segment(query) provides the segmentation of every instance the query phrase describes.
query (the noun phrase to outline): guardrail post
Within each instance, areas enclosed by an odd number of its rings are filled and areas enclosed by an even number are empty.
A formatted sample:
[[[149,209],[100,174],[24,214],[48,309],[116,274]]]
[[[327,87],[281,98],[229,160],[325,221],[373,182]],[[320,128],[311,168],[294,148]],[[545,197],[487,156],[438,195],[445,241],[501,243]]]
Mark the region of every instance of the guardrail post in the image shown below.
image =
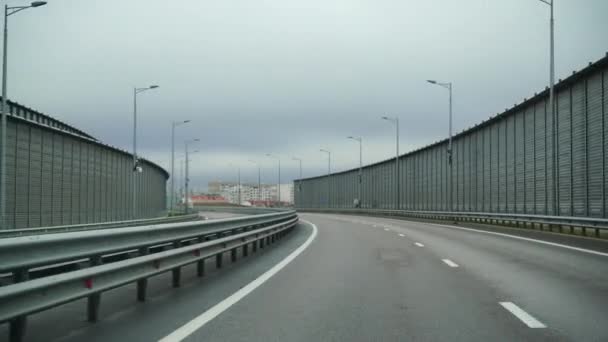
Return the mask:
[[[233,263],[237,261],[237,249],[236,247],[232,249],[231,250],[231,262],[233,262]]]
[[[27,316],[20,316],[15,318],[10,321],[9,334],[10,342],[19,342],[23,341],[25,335],[27,323]],[[27,281],[29,278],[29,273],[27,269],[14,270],[13,275],[14,283],[17,283]]]
[[[258,241],[258,235],[256,234],[253,241],[252,246],[252,253],[255,253],[257,251]]]
[[[87,317],[89,322],[96,322],[98,319],[99,310],[101,297],[101,293],[95,293],[88,296],[87,307]],[[102,264],[102,259],[100,255],[94,256],[90,258],[91,266],[97,266]]]
[[[260,247],[262,250],[264,247],[264,243],[266,239],[266,236],[263,236],[263,237],[259,239]]]
[[[177,267],[172,270],[172,285],[175,289],[176,288],[180,287],[181,283],[181,267]],[[173,243],[173,247],[175,248],[179,248],[181,244],[180,241],[177,241]]]
[[[205,274],[205,259],[200,259],[202,260],[197,261],[197,276],[199,277],[203,277]],[[199,243],[202,243],[206,241],[208,239],[205,237],[201,237],[198,239]]]
[[[223,257],[223,253],[221,252],[216,255],[216,268],[219,269],[222,267]]]
[[[245,242],[244,246],[243,244],[243,249],[242,254],[243,252],[243,257],[247,257],[248,255],[248,244],[245,238],[244,237],[243,242]]]
[[[146,277],[137,281],[137,299],[139,302],[143,302],[146,300],[147,288],[148,281]],[[146,255],[150,252],[148,247],[143,247],[139,249],[139,255],[142,256]]]

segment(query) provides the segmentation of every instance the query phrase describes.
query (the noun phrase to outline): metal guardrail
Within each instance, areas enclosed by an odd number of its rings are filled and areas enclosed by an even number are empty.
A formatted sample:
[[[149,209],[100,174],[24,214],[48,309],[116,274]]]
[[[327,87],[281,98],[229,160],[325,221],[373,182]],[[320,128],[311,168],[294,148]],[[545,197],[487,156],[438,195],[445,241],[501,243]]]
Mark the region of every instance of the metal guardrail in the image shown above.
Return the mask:
[[[462,221],[503,225],[515,226],[524,228],[529,227],[533,228],[537,227],[542,230],[547,229],[553,231],[556,227],[559,232],[564,232],[564,228],[568,228],[570,233],[573,233],[574,228],[581,228],[582,235],[588,236],[587,229],[593,229],[596,237],[600,237],[600,230],[608,230],[608,219],[585,217],[555,216],[535,215],[508,213],[459,212],[420,211],[369,209],[335,208],[336,209],[313,208],[298,208],[297,211],[308,212],[324,212],[354,214],[368,215],[397,216],[426,219]]]
[[[218,220],[167,224],[148,227],[138,227],[46,235],[3,239],[0,243],[1,270],[12,271],[15,283],[0,287],[0,323],[10,321],[10,341],[23,341],[27,315],[88,296],[88,319],[92,322],[96,321],[102,292],[137,281],[137,299],[143,302],[146,298],[147,278],[168,271],[173,271],[173,287],[180,287],[181,267],[197,262],[197,274],[202,277],[205,272],[205,260],[215,256],[217,269],[222,267],[224,253],[230,252],[232,262],[236,261],[238,249],[242,249],[242,256],[248,256],[250,246],[252,252],[279,239],[295,226],[299,219],[294,211]],[[90,258],[92,267],[28,281],[28,269],[35,266],[52,264],[63,261],[79,259],[85,257]],[[137,250],[137,257],[101,265],[101,256],[109,253]],[[150,248],[164,244],[174,248],[150,254]]]
[[[252,215],[268,213],[286,211],[293,210],[293,208],[266,207],[241,206],[194,206],[194,210],[205,212],[219,212],[241,214],[252,214]]]
[[[165,217],[160,217],[148,219],[142,219],[106,222],[59,226],[39,227],[32,228],[18,229],[0,230],[0,238],[6,238],[32,235],[51,234],[64,232],[83,231],[87,230],[106,229],[124,227],[159,224],[166,223],[172,223],[190,221],[201,219],[200,215],[196,214],[189,215],[185,215]]]

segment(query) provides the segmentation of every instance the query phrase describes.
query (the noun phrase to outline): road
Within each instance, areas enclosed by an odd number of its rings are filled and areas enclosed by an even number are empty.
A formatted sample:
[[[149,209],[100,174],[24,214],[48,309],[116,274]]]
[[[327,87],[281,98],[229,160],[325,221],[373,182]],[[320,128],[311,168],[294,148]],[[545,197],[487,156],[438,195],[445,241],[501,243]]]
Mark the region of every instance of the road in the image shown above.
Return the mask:
[[[171,291],[169,276],[160,276],[150,282],[150,301],[144,304],[135,304],[134,286],[105,293],[100,322],[92,325],[83,321],[84,302],[74,303],[33,316],[29,321],[28,341],[159,341],[272,341],[539,341],[608,341],[608,243],[587,239],[509,229],[496,231],[468,230],[458,227],[380,218],[336,215],[302,214],[303,221],[291,235],[254,257],[243,259],[201,279],[196,278],[191,270],[184,271],[184,287]],[[253,280],[274,270],[275,274],[249,288]],[[252,291],[233,302],[231,295],[245,290]],[[284,268],[275,269],[283,260]]]

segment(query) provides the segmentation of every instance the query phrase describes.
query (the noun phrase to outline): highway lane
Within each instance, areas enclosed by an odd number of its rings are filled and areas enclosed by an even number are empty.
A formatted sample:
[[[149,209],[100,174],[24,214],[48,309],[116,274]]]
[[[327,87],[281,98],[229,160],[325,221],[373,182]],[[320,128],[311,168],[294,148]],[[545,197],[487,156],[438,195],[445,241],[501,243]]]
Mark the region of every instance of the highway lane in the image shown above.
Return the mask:
[[[301,215],[318,225],[320,235],[305,253],[249,296],[188,337],[185,341],[373,341],[430,341],[547,340],[608,340],[608,329],[604,324],[608,319],[608,265],[606,257],[489,234],[447,228],[428,224],[367,217],[363,218],[334,215]]]
[[[541,341],[608,340],[608,257],[509,237],[424,223],[379,218],[338,215],[302,214],[301,217],[316,224],[319,234],[294,260],[246,296],[185,338],[186,341],[434,341],[537,340]],[[159,277],[151,282],[151,300],[145,304],[134,304],[134,288],[119,289],[104,295],[102,321],[92,325],[82,321],[83,303],[70,305],[41,314],[30,321],[34,331],[27,341],[110,341],[129,340],[156,341],[177,331],[188,322],[215,306],[284,259],[311,237],[312,227],[302,223],[289,237],[254,258],[244,259],[217,273],[209,265],[210,275],[198,280],[191,272],[185,272],[186,281],[182,289],[170,290],[168,277]],[[591,243],[599,250],[607,245],[595,241],[519,231],[518,235],[540,236],[577,246]]]

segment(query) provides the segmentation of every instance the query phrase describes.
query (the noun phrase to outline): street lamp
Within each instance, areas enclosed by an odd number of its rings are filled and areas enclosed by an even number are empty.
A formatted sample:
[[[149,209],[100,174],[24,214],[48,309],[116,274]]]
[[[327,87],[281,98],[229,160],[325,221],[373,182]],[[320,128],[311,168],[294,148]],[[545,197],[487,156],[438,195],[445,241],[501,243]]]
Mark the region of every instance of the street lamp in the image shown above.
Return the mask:
[[[356,137],[350,136],[346,138],[349,139],[354,140],[359,142],[359,165],[358,186],[358,201],[357,206],[361,207],[362,196],[361,192],[362,184],[362,137]]]
[[[184,195],[185,203],[185,214],[188,214],[189,198],[188,188],[189,182],[189,153],[194,153],[199,151],[195,151],[191,152],[189,150],[189,144],[194,142],[198,142],[201,140],[197,138],[195,139],[186,140],[184,144],[185,144],[185,175],[184,179],[185,191],[185,197]]]
[[[452,192],[453,184],[452,186],[453,181],[452,176],[453,178],[453,170],[452,163],[453,159],[452,138],[452,84],[451,82],[443,83],[445,82],[440,82],[433,80],[427,80],[427,82],[436,85],[440,86],[449,90],[449,136],[447,153],[448,155],[448,162],[450,170],[449,189],[449,201],[450,211],[453,211],[453,203]]]
[[[158,88],[158,85],[152,85],[148,87],[140,88],[134,87],[133,98],[134,101],[133,106],[133,170],[132,193],[132,219],[136,219],[136,193],[137,189],[136,182],[136,174],[142,172],[137,156],[137,94],[152,89]]]
[[[331,165],[331,153],[329,150],[321,149],[320,148],[320,152],[326,153],[328,156],[328,164],[327,183],[327,201],[328,209],[330,206],[330,198],[331,194],[330,187]]]
[[[253,160],[249,160],[249,162],[253,163],[257,166],[258,170],[258,201],[261,201],[261,169],[259,163]]]
[[[1,133],[0,170],[0,229],[6,229],[5,215],[6,207],[6,166],[7,124],[7,113],[8,109],[7,102],[7,43],[8,35],[7,31],[8,19],[9,16],[28,8],[40,7],[47,3],[44,1],[34,1],[28,6],[20,6],[10,7],[5,4],[5,12],[3,44],[3,65],[2,88],[1,115]]]
[[[396,130],[396,150],[395,165],[396,187],[396,209],[400,209],[400,188],[399,165],[399,117],[391,117],[383,116],[382,119],[391,122],[395,124]]]
[[[277,185],[278,191],[278,197],[279,207],[281,204],[281,191],[280,193],[281,185],[281,166],[280,157],[277,156],[269,153],[268,153],[265,155],[274,159],[278,160],[278,187]]]
[[[189,123],[191,120],[185,120],[181,121],[174,121],[172,122],[172,126],[171,137],[172,141],[171,164],[171,187],[170,206],[170,210],[172,210],[174,205],[175,193],[175,173],[174,167],[175,153],[175,128],[183,124]]]
[[[557,162],[556,158],[557,144],[557,135],[556,133],[557,129],[555,108],[554,91],[555,70],[554,47],[554,0],[538,0],[550,6],[550,78],[549,101],[550,112],[552,120],[552,129],[553,133],[552,144],[552,167],[553,189],[553,211],[554,215],[558,215],[557,195],[556,197],[557,185]]]
[[[298,191],[298,195],[301,195],[302,185],[302,158],[292,157],[292,160],[298,161],[299,163],[299,178]],[[294,197],[294,201],[295,202],[295,199]],[[296,204],[294,203],[294,205]]]

